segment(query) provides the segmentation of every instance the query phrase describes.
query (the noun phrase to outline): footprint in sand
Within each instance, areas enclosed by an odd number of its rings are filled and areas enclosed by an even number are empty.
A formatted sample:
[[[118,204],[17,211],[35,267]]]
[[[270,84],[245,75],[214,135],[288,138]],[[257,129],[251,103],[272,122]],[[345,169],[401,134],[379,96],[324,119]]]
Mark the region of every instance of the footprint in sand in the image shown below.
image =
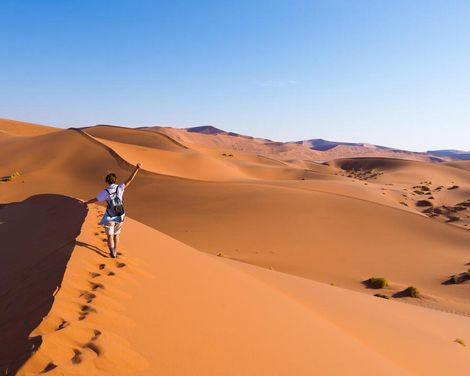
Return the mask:
[[[122,268],[126,266],[126,264],[121,262],[117,262],[116,265],[118,268]]]
[[[94,291],[101,289],[104,289],[104,285],[100,283],[89,282],[91,286],[93,292]]]
[[[100,270],[103,270],[106,266],[106,264],[99,264],[99,266],[98,266]]]
[[[100,356],[102,351],[101,352],[101,348],[99,346],[92,342],[88,342],[82,346],[82,348],[86,348],[91,350],[98,356]]]
[[[67,321],[63,319],[62,320],[62,321],[60,325],[56,328],[56,331],[62,330],[63,329],[70,325],[71,324]]]
[[[82,353],[81,351],[77,349],[73,349],[74,355],[71,360],[72,364],[78,364],[82,362],[82,356],[81,358]]]
[[[90,292],[87,292],[87,293],[82,296],[86,299],[86,300],[88,304],[91,304],[96,297],[96,295]]]
[[[100,330],[94,329],[94,335],[91,339],[91,341],[95,341],[96,340],[101,336],[102,332]]]
[[[106,275],[110,276],[114,276],[116,274],[112,271],[111,271]]]
[[[81,321],[85,319],[89,314],[93,312],[98,312],[92,307],[87,305],[83,305],[79,314],[79,321]]]
[[[57,366],[57,365],[52,362],[49,362],[46,366],[41,373],[45,373],[50,371],[58,367]]]
[[[101,275],[100,273],[92,272],[89,273],[89,274],[91,278],[95,278]]]

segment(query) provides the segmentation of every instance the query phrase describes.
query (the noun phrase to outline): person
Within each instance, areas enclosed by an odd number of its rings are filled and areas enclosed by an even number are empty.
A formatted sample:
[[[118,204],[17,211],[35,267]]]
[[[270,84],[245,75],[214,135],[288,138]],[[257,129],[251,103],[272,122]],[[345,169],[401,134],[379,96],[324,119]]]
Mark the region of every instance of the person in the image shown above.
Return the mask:
[[[107,201],[107,208],[99,224],[104,225],[107,238],[107,243],[111,258],[117,258],[117,250],[119,243],[119,238],[122,228],[125,216],[122,204],[125,189],[129,186],[143,165],[139,161],[135,169],[126,181],[120,184],[116,184],[117,180],[116,174],[112,172],[106,175],[105,180],[108,186],[95,197],[83,203],[87,205],[97,202]],[[116,202],[121,205],[121,209],[115,206]]]

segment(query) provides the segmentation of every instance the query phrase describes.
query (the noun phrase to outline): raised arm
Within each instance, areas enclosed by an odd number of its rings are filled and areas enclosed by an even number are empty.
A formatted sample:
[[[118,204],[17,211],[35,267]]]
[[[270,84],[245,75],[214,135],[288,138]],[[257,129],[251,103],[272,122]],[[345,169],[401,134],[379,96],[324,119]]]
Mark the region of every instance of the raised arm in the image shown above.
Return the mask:
[[[98,200],[97,198],[93,198],[87,201],[82,202],[86,205],[87,205],[97,202]]]
[[[130,176],[125,182],[124,184],[126,188],[128,187],[135,177],[142,166],[142,164],[143,163],[139,162],[136,167],[135,169]]]

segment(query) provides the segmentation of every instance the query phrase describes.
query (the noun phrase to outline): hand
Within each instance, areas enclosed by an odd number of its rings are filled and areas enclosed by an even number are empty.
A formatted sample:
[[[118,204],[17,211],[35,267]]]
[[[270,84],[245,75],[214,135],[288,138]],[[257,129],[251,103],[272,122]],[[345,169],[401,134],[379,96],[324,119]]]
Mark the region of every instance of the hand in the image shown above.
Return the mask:
[[[142,167],[143,163],[142,162],[138,162],[137,164],[137,168],[140,169]]]

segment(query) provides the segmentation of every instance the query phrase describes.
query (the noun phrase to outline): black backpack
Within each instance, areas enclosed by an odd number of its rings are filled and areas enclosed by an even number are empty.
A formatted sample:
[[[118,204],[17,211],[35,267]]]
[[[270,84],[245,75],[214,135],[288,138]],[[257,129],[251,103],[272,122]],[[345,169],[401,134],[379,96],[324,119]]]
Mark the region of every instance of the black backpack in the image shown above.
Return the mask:
[[[110,192],[107,188],[106,191],[107,191],[109,195],[109,199],[107,202],[107,211],[108,215],[112,217],[116,216],[120,216],[124,215],[125,212],[122,200],[118,197],[117,193],[118,185],[114,191],[115,192]]]

